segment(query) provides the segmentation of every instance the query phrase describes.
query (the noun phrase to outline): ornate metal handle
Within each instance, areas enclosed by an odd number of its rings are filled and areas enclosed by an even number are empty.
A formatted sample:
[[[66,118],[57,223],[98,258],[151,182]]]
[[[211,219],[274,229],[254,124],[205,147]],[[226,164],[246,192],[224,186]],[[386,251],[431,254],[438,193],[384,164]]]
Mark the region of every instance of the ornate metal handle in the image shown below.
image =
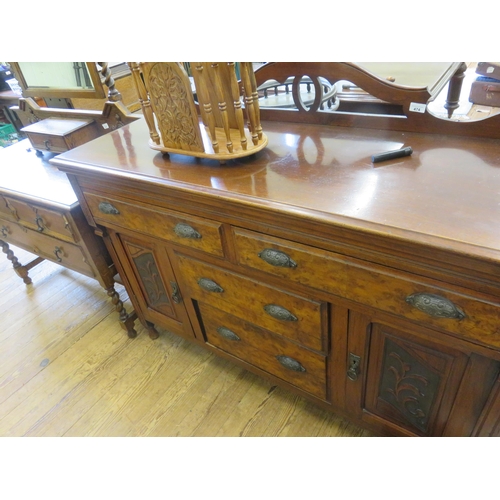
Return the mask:
[[[176,282],[172,281],[170,281],[170,282],[172,289],[172,293],[171,298],[173,302],[177,304],[181,303],[182,299],[180,293],[179,288]]]
[[[58,262],[62,262],[62,258],[58,255],[60,254],[63,254],[63,252],[61,248],[57,246],[56,245],[54,252],[56,259]]]
[[[110,215],[115,215],[120,214],[119,210],[110,203],[108,202],[100,202],[98,206],[99,211],[100,211],[105,214]]]
[[[6,226],[2,226],[0,229],[0,231],[2,235],[2,237],[7,237],[8,233],[8,228]]]
[[[48,151],[52,150],[50,148],[51,145],[50,140],[45,140],[44,143],[46,150]]]
[[[268,304],[264,306],[265,312],[274,318],[279,320],[286,321],[298,321],[298,318],[289,311],[283,307],[278,305],[272,304]]]
[[[37,230],[41,232],[45,230],[46,228],[43,222],[43,219],[38,214],[35,219],[35,222],[37,226]]]
[[[240,337],[231,330],[226,327],[222,326],[220,326],[216,330],[220,336],[227,340],[234,341],[241,341]]]
[[[349,367],[347,371],[347,377],[352,381],[356,381],[360,372],[361,358],[358,356],[351,353],[349,353],[348,361]]]
[[[434,317],[453,319],[457,319],[460,320],[466,317],[465,313],[457,306],[447,299],[438,295],[429,293],[416,293],[406,297],[406,302],[427,314]]]
[[[179,223],[174,227],[174,231],[179,237],[183,238],[198,239],[202,238],[202,235],[193,228],[187,224],[185,223]]]
[[[306,372],[306,369],[296,360],[290,357],[282,355],[275,356],[282,366],[290,370],[297,372]]]
[[[224,292],[223,288],[218,285],[217,283],[210,279],[206,278],[199,278],[197,282],[200,287],[207,291],[211,292],[220,293]]]
[[[267,263],[273,266],[278,267],[282,267],[293,268],[297,267],[297,263],[290,258],[286,253],[276,250],[269,248],[267,248],[258,253],[258,257],[265,261]]]

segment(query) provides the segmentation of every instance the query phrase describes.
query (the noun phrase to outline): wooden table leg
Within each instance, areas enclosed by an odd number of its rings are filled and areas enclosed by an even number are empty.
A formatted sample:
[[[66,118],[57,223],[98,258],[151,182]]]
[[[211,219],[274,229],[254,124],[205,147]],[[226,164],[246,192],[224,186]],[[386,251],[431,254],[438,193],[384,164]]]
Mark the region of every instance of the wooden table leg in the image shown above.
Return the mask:
[[[150,339],[154,340],[158,338],[159,336],[159,334],[154,325],[154,324],[148,321],[145,321],[145,327],[148,331],[148,332]]]
[[[27,285],[32,283],[32,281],[28,274],[28,271],[46,259],[39,257],[35,258],[34,260],[25,265],[21,264],[18,259],[10,248],[7,242],[0,240],[0,246],[2,247],[2,251],[7,255],[8,260],[10,260],[16,273],[23,281]]]
[[[126,331],[129,338],[134,338],[138,335],[134,327],[134,323],[137,318],[137,316],[135,312],[128,314],[122,302],[118,293],[113,286],[111,286],[106,289],[107,294],[111,298],[112,302],[115,306],[115,310],[119,313],[120,323],[121,327]]]

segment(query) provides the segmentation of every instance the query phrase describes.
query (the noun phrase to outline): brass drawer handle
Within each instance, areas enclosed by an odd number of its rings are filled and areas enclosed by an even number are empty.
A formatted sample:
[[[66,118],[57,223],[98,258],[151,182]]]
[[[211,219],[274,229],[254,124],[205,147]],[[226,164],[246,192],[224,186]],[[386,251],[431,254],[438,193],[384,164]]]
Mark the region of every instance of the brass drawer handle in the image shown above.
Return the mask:
[[[290,258],[286,253],[276,250],[269,248],[267,248],[258,253],[258,257],[265,261],[267,263],[273,266],[278,267],[297,268],[297,263]]]
[[[179,223],[174,227],[174,231],[180,238],[201,239],[202,235],[193,228],[187,224],[183,223]]]
[[[299,372],[306,372],[306,369],[296,360],[290,357],[282,355],[277,355],[276,358],[282,366],[292,371]]]
[[[286,321],[298,321],[298,318],[289,311],[283,307],[278,305],[272,304],[268,304],[264,306],[265,312],[274,318],[279,320]]]
[[[62,259],[59,254],[62,254],[63,252],[61,248],[57,246],[56,245],[54,252],[54,253],[58,262],[62,262]]]
[[[8,228],[6,226],[2,226],[0,229],[0,231],[2,235],[2,237],[7,237],[7,236],[9,232]]]
[[[406,302],[429,315],[435,317],[460,320],[465,318],[466,316],[462,310],[451,301],[438,295],[429,293],[416,293],[406,297]]]
[[[220,336],[227,340],[234,341],[241,341],[240,337],[231,330],[226,327],[223,326],[219,327],[216,330]]]
[[[44,143],[44,145],[47,151],[50,151],[51,149],[51,144],[50,140],[45,140]]]
[[[210,279],[206,278],[199,278],[197,282],[199,286],[203,289],[207,291],[216,293],[220,293],[224,292],[223,288],[218,285],[217,283]]]
[[[351,353],[349,353],[348,361],[348,365],[347,376],[351,381],[356,381],[360,372],[361,358],[358,356]]]
[[[105,214],[110,215],[116,215],[120,214],[119,210],[110,203],[108,202],[100,202],[98,206],[99,211],[100,211]]]
[[[38,214],[35,219],[35,222],[37,226],[37,230],[41,232],[45,230],[46,228],[43,221],[42,216],[41,218]]]

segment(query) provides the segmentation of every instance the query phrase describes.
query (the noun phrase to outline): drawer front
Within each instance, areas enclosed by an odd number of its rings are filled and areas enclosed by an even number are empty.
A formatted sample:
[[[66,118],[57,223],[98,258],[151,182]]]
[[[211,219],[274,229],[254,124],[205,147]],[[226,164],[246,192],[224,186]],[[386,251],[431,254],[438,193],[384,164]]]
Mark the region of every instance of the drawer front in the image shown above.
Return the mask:
[[[220,231],[222,224],[196,217],[188,217],[183,214],[170,211],[159,210],[123,201],[113,197],[102,196],[84,192],[85,197],[90,210],[95,220],[103,225],[107,223],[164,239],[180,245],[203,251],[218,256],[224,256]]]
[[[232,315],[200,302],[199,308],[205,331],[206,339],[208,343],[281,379],[321,399],[326,400],[326,358],[320,354],[308,350]]]
[[[4,197],[7,210],[9,210],[9,216],[25,226],[38,232],[73,242],[77,241],[77,237],[72,225],[70,215],[55,211],[34,204],[8,197]]]
[[[10,206],[6,198],[2,195],[0,195],[0,215],[6,216],[8,218],[14,218],[17,220],[15,215],[15,211]]]
[[[231,314],[246,318],[249,322],[293,340],[305,346],[319,351],[325,349],[326,304],[299,297],[211,265],[183,256],[179,256],[178,262],[183,279],[188,289],[188,295],[195,300],[206,303]]]
[[[500,347],[500,305],[483,301],[454,292],[426,281],[425,278],[397,275],[377,267],[369,268],[350,258],[285,240],[237,229],[234,233],[238,264],[258,270],[348,299],[387,312],[423,323],[427,326],[436,327],[465,338],[474,340],[490,346]]]
[[[64,152],[69,150],[64,137],[54,135],[46,134],[42,134],[27,132],[28,137],[30,141],[34,148],[45,151],[58,152]]]
[[[24,249],[39,256],[91,277],[95,276],[94,272],[86,260],[84,255],[80,247],[74,244],[56,239],[49,236],[23,227],[16,223],[0,219],[0,238],[7,242]]]

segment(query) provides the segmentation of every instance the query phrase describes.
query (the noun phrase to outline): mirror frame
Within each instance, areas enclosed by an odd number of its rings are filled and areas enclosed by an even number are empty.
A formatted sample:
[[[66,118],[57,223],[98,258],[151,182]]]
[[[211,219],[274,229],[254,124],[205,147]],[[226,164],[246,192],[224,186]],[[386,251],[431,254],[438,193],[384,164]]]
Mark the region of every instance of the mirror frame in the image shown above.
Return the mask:
[[[98,99],[105,98],[106,94],[102,84],[100,75],[95,62],[86,62],[94,89],[57,88],[28,86],[19,63],[20,62],[8,62],[23,92],[23,97],[56,98],[85,98]]]

